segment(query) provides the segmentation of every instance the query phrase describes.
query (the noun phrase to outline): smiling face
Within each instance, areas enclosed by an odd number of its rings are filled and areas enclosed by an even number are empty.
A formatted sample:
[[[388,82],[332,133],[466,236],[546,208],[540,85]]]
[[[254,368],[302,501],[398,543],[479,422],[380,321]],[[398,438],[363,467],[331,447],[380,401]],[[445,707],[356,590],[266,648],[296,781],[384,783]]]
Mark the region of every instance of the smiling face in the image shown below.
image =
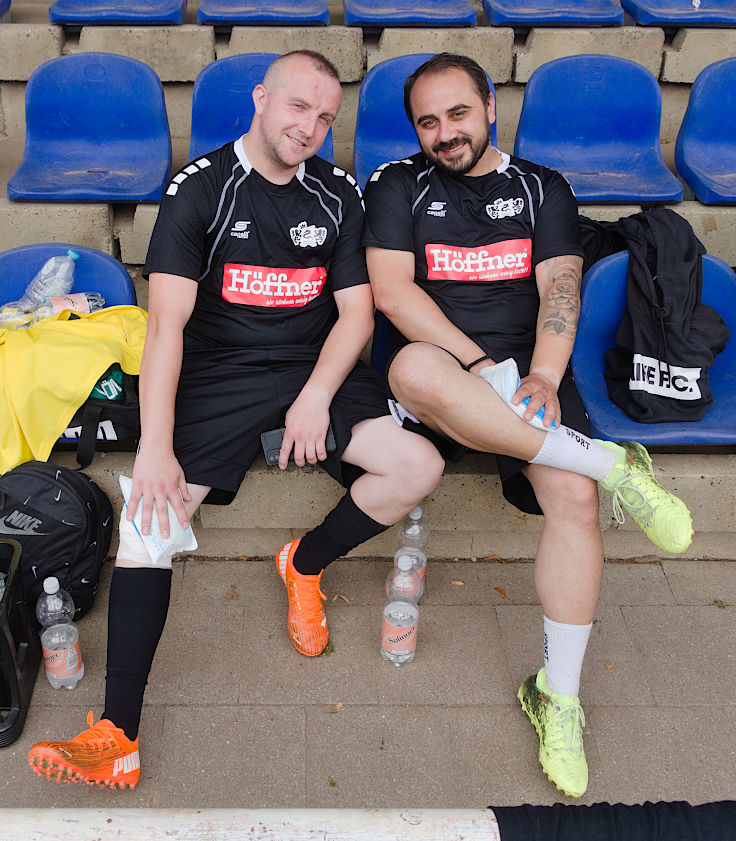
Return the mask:
[[[263,82],[254,89],[255,114],[251,133],[262,155],[277,169],[292,170],[319,150],[339,110],[342,95],[339,81],[318,68],[312,59],[296,54],[272,66]]]
[[[491,95],[487,104],[483,101],[471,77],[462,69],[450,68],[436,73],[428,72],[418,78],[411,92],[410,101],[413,124],[422,150],[428,160],[447,173],[453,175],[481,175],[495,168],[497,155],[490,145],[490,124],[495,118],[495,102]]]

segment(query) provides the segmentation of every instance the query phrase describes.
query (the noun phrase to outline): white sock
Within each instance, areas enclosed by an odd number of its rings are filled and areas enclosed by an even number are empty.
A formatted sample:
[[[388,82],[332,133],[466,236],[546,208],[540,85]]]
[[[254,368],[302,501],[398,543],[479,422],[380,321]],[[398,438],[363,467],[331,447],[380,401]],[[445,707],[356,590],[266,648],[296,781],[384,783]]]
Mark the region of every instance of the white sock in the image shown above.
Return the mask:
[[[546,465],[587,476],[600,482],[612,469],[616,461],[615,453],[596,441],[562,424],[558,430],[548,432],[539,452],[529,463]]]
[[[580,677],[583,661],[592,625],[571,625],[554,622],[544,615],[544,650],[545,674],[548,686],[555,693],[571,697],[577,697],[579,693]]]

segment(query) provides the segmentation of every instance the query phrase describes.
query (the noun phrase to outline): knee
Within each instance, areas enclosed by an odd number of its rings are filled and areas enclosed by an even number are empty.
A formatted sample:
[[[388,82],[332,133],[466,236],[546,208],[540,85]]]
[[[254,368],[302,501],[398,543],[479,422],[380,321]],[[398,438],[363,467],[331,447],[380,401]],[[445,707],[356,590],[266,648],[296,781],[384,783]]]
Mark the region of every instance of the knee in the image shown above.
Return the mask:
[[[581,475],[563,471],[556,474],[554,483],[546,493],[538,494],[538,501],[545,515],[568,520],[578,528],[593,530],[599,528],[599,510],[597,486],[593,479]]]
[[[442,378],[437,374],[445,361],[439,355],[448,356],[432,345],[424,342],[413,342],[398,351],[390,366],[388,380],[392,391],[400,402],[408,401],[407,408],[418,403],[426,402],[431,404],[442,396]]]
[[[416,502],[430,493],[436,488],[444,470],[445,464],[444,460],[434,445],[424,437],[412,432],[406,432],[400,453],[395,463],[395,472],[398,484],[404,487],[408,502]]]

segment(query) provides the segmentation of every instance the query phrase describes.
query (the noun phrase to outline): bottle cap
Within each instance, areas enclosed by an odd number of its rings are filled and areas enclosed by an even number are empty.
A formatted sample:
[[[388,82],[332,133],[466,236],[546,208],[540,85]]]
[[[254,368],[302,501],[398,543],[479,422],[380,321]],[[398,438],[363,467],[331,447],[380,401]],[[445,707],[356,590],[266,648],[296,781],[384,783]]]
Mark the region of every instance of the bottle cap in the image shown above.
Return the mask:
[[[408,555],[402,555],[397,559],[396,564],[399,569],[403,571],[407,571],[411,570],[413,563],[412,558]]]
[[[79,259],[80,256],[78,252],[77,252],[72,249],[67,250],[67,254],[71,259],[75,261]]]
[[[52,576],[45,579],[43,583],[43,587],[46,594],[53,594],[59,591],[60,587],[59,582],[57,578]]]
[[[409,518],[415,521],[420,519],[422,516],[422,510],[420,506],[417,506],[409,512]]]

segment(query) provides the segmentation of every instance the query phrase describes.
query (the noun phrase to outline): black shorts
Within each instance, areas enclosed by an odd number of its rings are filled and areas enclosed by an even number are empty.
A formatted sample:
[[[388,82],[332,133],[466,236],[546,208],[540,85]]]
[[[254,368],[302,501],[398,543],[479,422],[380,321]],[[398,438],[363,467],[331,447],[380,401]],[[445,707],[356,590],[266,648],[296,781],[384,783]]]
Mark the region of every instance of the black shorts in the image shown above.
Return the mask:
[[[512,504],[525,513],[541,515],[542,513],[532,486],[523,471],[529,462],[514,457],[500,454],[495,454],[504,497]],[[588,417],[572,376],[569,365],[558,388],[558,396],[564,425],[584,434],[590,436],[590,427]],[[423,423],[417,423],[406,417],[402,423],[403,428],[424,436],[433,443],[445,460],[455,462],[459,461],[466,452],[473,452],[461,444],[435,431]],[[498,349],[488,351],[494,361],[500,362],[511,356],[515,357],[521,378],[528,374],[531,357],[531,352],[521,352],[517,349]],[[389,362],[386,372],[386,388],[390,398],[394,399],[388,383],[388,373],[396,351]]]
[[[260,437],[262,432],[284,426],[286,413],[308,379],[314,367],[318,349],[300,348],[259,350],[235,348],[187,351],[184,355],[175,406],[174,451],[188,482],[213,488],[204,502],[211,504],[229,504],[234,498],[243,479],[261,448]],[[344,487],[348,487],[364,471],[341,461],[355,425],[364,420],[388,415],[385,389],[380,377],[371,368],[359,361],[338,390],[330,406],[330,418],[337,446],[320,465]]]

